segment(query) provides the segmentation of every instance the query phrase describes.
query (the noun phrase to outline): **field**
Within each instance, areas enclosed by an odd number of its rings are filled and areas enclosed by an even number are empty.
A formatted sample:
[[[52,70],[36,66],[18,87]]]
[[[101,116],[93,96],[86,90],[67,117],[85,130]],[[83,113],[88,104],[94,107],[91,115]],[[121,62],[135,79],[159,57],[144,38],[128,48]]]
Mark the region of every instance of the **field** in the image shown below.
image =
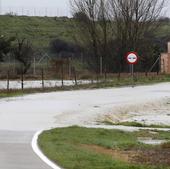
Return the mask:
[[[19,37],[23,37],[28,39],[28,40],[32,42],[35,47],[40,48],[46,49],[48,46],[50,41],[55,38],[59,38],[63,39],[67,41],[73,41],[73,39],[74,25],[71,19],[64,18],[46,17],[37,17],[17,16],[0,16],[0,30],[1,34],[7,36],[14,36],[19,35]]]
[[[138,139],[142,137],[143,138],[161,139],[170,140],[170,132],[156,132],[142,131],[134,132],[130,133],[117,130],[93,129],[82,128],[78,127],[71,127],[67,128],[54,129],[49,131],[43,132],[40,136],[38,141],[40,147],[47,156],[53,161],[62,167],[69,169],[133,169],[169,169],[170,163],[170,143],[165,143],[159,146],[149,145],[140,143]]]
[[[74,42],[74,33],[76,32],[76,28],[73,20],[68,18],[63,17],[57,18],[59,17],[37,17],[17,16],[0,16],[0,31],[2,35],[11,36],[16,36],[16,34],[22,37],[26,38],[32,42],[34,46],[38,48],[45,49],[49,46],[49,42],[53,39],[58,38],[68,41],[70,41]],[[161,37],[168,36],[170,33],[170,23],[162,23],[157,33],[156,31],[155,34],[156,36]]]

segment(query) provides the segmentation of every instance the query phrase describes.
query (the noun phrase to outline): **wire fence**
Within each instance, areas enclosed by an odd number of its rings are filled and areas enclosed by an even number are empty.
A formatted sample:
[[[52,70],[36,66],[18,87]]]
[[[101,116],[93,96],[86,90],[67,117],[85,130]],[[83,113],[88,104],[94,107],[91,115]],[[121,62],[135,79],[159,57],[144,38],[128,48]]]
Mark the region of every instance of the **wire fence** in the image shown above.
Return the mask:
[[[131,73],[108,73],[98,74],[87,72],[82,73],[73,69],[72,70],[70,74],[65,72],[64,68],[59,72],[57,72],[55,78],[54,77],[54,71],[53,74],[45,69],[41,69],[37,75],[36,73],[36,76],[21,73],[14,78],[10,71],[9,70],[6,72],[6,76],[2,77],[4,78],[0,80],[0,90],[4,90],[8,91],[13,90],[36,89],[54,88],[64,87],[85,85],[96,84],[105,83],[105,84],[109,83],[111,84],[112,83],[116,85],[119,81],[124,81],[126,84],[126,81],[131,82],[132,80],[136,82],[141,79],[146,77],[151,79],[162,77],[162,75],[155,72],[149,73],[148,74],[136,72],[134,75],[134,79],[132,79],[132,77]]]

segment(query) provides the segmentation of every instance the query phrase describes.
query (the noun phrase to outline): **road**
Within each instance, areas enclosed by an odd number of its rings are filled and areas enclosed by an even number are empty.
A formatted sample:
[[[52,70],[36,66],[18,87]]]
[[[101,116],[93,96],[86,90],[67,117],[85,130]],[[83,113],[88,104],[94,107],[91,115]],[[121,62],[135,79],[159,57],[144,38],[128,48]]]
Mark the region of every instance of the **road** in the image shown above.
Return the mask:
[[[170,98],[170,83],[164,83],[155,85],[147,86],[141,86],[133,88],[129,87],[104,89],[93,90],[73,91],[59,92],[40,94],[29,95],[21,97],[4,99],[0,99],[0,169],[50,169],[47,165],[42,162],[33,152],[30,143],[33,136],[36,131],[53,127],[57,127],[75,125],[93,125],[98,117],[108,112],[113,111],[114,107],[118,107],[124,105],[129,105],[134,104],[139,105],[142,103],[153,102],[157,102],[161,100]]]

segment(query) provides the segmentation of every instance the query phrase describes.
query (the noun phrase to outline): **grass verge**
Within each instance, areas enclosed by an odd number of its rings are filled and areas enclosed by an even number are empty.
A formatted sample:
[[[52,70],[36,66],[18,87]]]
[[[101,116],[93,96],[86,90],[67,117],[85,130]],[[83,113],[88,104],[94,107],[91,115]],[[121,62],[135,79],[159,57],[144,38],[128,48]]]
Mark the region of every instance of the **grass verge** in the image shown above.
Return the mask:
[[[142,131],[130,133],[117,130],[95,129],[90,129],[78,127],[74,126],[75,127],[53,129],[49,131],[45,131],[40,135],[38,141],[40,149],[41,148],[45,155],[49,157],[53,161],[66,169],[169,169],[170,160],[168,156],[169,150],[168,143],[164,146],[156,146],[146,145],[138,142],[138,137],[151,137],[157,139],[163,139],[170,140],[170,132],[155,132],[157,133],[146,131]],[[160,157],[163,160],[156,160]]]

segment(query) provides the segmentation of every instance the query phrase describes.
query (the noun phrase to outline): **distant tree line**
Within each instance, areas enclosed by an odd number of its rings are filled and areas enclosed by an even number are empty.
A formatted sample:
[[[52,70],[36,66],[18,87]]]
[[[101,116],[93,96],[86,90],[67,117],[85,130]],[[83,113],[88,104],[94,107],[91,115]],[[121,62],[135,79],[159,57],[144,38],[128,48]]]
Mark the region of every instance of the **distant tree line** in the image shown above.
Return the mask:
[[[124,57],[128,51],[137,51],[139,55],[139,64],[135,67],[139,71],[143,71],[147,72],[159,56],[161,52],[165,51],[166,42],[170,40],[170,36],[162,36],[160,39],[155,36],[156,32],[161,24],[170,22],[169,18],[161,16],[161,12],[164,6],[165,0],[70,0],[72,6],[73,18],[71,20],[75,27],[74,43],[57,38],[55,38],[49,42],[49,48],[45,49],[51,57],[58,58],[66,58],[70,57],[75,58],[83,58],[83,63],[88,66],[89,69],[97,73],[110,72],[117,72],[117,73],[130,71]],[[30,41],[17,35],[13,37],[0,36],[0,62],[4,62],[8,55],[9,55],[20,64],[19,73],[27,73],[31,66],[33,58],[35,55],[35,50]],[[154,71],[158,71],[158,64],[154,67]],[[67,17],[62,19],[68,19]]]
[[[160,23],[161,19],[157,20],[161,17],[161,12],[164,6],[165,0],[82,0],[71,0],[72,9],[73,13],[73,17],[78,28],[77,34],[76,38],[84,49],[84,55],[89,66],[93,70],[97,73],[106,71],[110,71],[119,72],[128,71],[128,66],[126,62],[124,57],[128,51],[134,51],[138,52],[140,58],[140,62],[138,66],[138,70],[143,71],[148,71],[149,68],[159,56],[161,51],[161,42],[158,42],[154,35]]]

